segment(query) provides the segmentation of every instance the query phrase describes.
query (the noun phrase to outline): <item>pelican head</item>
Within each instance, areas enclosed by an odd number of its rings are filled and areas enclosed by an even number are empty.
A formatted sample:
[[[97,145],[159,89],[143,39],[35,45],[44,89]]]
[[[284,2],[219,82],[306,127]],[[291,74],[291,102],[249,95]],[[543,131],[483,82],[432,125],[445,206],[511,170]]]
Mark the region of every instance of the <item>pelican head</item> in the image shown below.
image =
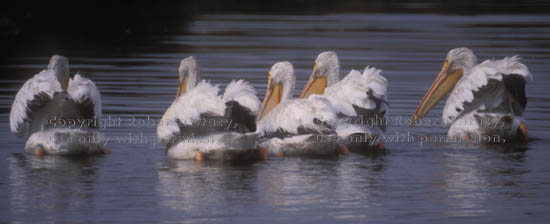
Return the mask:
[[[180,62],[180,65],[178,69],[179,77],[180,84],[178,89],[177,96],[178,97],[183,94],[188,90],[196,86],[200,80],[201,79],[199,71],[199,66],[194,56],[190,56],[185,58]]]
[[[412,127],[417,119],[419,119],[431,110],[445,95],[451,91],[464,74],[468,75],[477,62],[477,59],[472,50],[462,47],[464,48],[456,48],[449,51],[442,68],[436,79],[418,106],[411,120],[410,126]]]
[[[311,75],[300,96],[300,98],[306,98],[313,94],[323,94],[326,87],[338,82],[339,78],[339,74],[340,64],[336,53],[332,51],[325,51],[318,55],[315,61],[314,67]]]
[[[69,63],[67,58],[63,56],[57,55],[53,55],[50,59],[48,66],[48,70],[54,71],[57,79],[61,84],[63,91],[66,91],[68,87],[69,79]]]
[[[262,103],[262,108],[258,116],[258,120],[260,120],[272,110],[276,106],[283,100],[288,99],[292,97],[294,91],[295,79],[294,69],[291,63],[286,61],[282,61],[284,62],[279,62],[273,65],[269,72],[268,81],[266,92],[264,99]]]

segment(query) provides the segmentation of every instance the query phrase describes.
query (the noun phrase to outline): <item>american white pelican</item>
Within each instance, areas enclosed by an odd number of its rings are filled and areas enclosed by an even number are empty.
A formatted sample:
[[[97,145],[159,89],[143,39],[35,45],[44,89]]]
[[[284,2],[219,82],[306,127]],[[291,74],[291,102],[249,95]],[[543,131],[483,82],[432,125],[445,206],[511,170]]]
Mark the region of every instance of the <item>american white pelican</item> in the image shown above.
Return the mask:
[[[18,137],[24,137],[28,132],[29,136],[25,146],[25,151],[36,155],[49,154],[56,154],[61,155],[109,153],[110,151],[104,148],[105,138],[94,128],[98,127],[97,122],[102,113],[101,96],[94,82],[77,74],[72,78],[69,77],[69,63],[66,57],[55,55],[51,58],[47,69],[42,71],[26,81],[17,94],[11,108],[10,115],[10,130]]]
[[[518,56],[506,57],[501,60],[488,60],[476,65],[477,59],[473,52],[467,48],[457,48],[449,51],[440,73],[418,106],[411,120],[411,126],[433,108],[447,93],[451,92],[443,110],[443,123],[449,127],[448,136],[457,137],[470,142],[494,142],[495,136],[509,141],[518,139],[524,141],[528,141],[527,128],[522,117],[527,101],[525,93],[526,82],[532,80],[532,76],[526,66],[519,62]]]
[[[160,141],[166,144],[168,156],[175,159],[218,160],[241,160],[264,159],[266,154],[256,148],[256,116],[260,108],[260,102],[253,87],[243,80],[235,81],[229,83],[222,98],[218,95],[219,87],[201,80],[198,64],[194,57],[190,56],[182,60],[178,69],[180,82],[176,98],[163,116],[157,128],[157,135]]]
[[[380,74],[382,70],[366,67],[362,74],[356,70],[351,70],[349,74],[343,79],[339,81],[340,65],[336,52],[327,51],[318,55],[311,75],[301,94],[300,98],[305,98],[315,94],[320,94],[327,98],[337,111],[339,117],[341,121],[335,130],[351,151],[363,153],[375,153],[384,152],[385,148],[383,142],[379,141],[378,136],[386,130],[388,111],[388,106],[386,94],[388,84],[386,79]]]
[[[262,104],[262,110],[258,118],[259,145],[261,149],[266,149],[269,154],[280,156],[332,156],[337,155],[341,152],[346,153],[348,149],[341,145],[334,128],[337,122],[336,112],[328,100],[321,96],[314,96],[307,99],[291,99],[293,95],[295,84],[295,76],[293,66],[288,62],[278,62],[270,69],[268,80],[268,84],[265,97]]]

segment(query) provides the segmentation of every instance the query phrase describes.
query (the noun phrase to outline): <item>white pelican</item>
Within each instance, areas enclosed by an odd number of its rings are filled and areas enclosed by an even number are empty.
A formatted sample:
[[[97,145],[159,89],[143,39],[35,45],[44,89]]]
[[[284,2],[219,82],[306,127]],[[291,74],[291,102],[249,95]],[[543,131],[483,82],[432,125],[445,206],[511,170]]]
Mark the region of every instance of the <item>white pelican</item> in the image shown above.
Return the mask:
[[[163,116],[157,128],[157,135],[160,141],[166,144],[168,156],[175,159],[218,160],[236,160],[265,159],[265,153],[256,148],[256,116],[260,108],[260,102],[253,87],[243,80],[235,81],[229,83],[222,98],[218,95],[219,87],[201,80],[198,64],[194,57],[190,56],[182,60],[178,69],[180,82],[176,98]]]
[[[51,57],[47,70],[42,71],[26,81],[17,94],[11,108],[10,115],[10,130],[18,137],[24,137],[28,132],[29,136],[25,146],[25,151],[36,155],[51,154],[61,155],[109,153],[111,152],[104,148],[105,138],[94,128],[98,127],[97,122],[102,113],[101,96],[94,82],[77,74],[72,78],[69,77],[69,63],[66,57],[55,55]]]
[[[366,67],[361,75],[360,71],[353,70],[343,79],[339,81],[340,65],[336,52],[327,51],[318,55],[314,65],[313,71],[301,94],[300,98],[306,98],[314,94],[320,94],[327,98],[337,111],[341,121],[336,128],[337,133],[344,141],[351,151],[363,153],[376,153],[385,151],[384,144],[378,138],[380,134],[386,130],[388,111],[388,106],[386,94],[388,81],[380,74],[382,70]]]
[[[526,81],[531,81],[532,77],[527,67],[519,61],[518,56],[506,57],[501,60],[488,60],[476,65],[477,59],[473,52],[467,48],[457,48],[449,51],[440,73],[418,106],[411,120],[411,126],[433,108],[447,93],[451,92],[443,110],[443,123],[450,127],[448,131],[448,137],[455,137],[472,142],[476,141],[485,143],[493,141],[495,136],[508,140],[528,141],[527,128],[522,117],[527,101],[525,93],[525,87]]]
[[[333,156],[342,153],[347,153],[347,148],[341,145],[337,136],[334,128],[337,122],[336,112],[328,100],[321,96],[314,96],[307,99],[291,99],[293,95],[295,84],[295,76],[292,64],[288,62],[277,62],[271,69],[269,73],[267,90],[262,105],[262,110],[258,118],[259,145],[261,149],[266,149],[269,154],[280,156]]]

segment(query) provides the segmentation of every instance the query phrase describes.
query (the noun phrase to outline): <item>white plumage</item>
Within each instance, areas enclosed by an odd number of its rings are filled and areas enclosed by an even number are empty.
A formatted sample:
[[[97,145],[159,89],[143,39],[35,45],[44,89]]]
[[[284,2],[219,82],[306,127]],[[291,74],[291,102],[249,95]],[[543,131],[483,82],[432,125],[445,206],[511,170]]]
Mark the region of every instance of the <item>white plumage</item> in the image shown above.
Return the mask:
[[[333,130],[332,128],[329,128],[314,121],[317,120],[323,122],[330,127],[335,127],[337,122],[336,112],[334,108],[327,99],[321,96],[316,95],[306,99],[288,99],[284,100],[278,105],[261,120],[259,121],[258,126],[262,132],[270,132],[283,131],[292,134],[298,134],[299,128],[307,129],[313,131],[313,133],[321,133]]]
[[[228,84],[223,95],[222,100],[229,101],[233,100],[239,102],[243,106],[251,110],[253,114],[258,114],[260,109],[261,105],[257,96],[256,95],[256,90],[247,82],[243,80],[236,80],[238,81],[233,81]]]
[[[532,80],[532,76],[528,69],[524,64],[520,63],[518,56],[513,57],[507,57],[501,60],[487,60],[473,68],[470,74],[464,76],[457,84],[450,94],[443,110],[443,122],[450,127],[448,133],[449,136],[454,136],[458,137],[466,135],[483,136],[493,136],[510,137],[515,136],[518,128],[525,121],[521,116],[523,109],[523,105],[519,114],[514,113],[512,106],[503,106],[503,104],[510,104],[517,99],[512,99],[506,96],[508,92],[503,82],[503,76],[520,75],[526,82]],[[501,119],[508,116],[512,118],[510,123],[506,123]],[[494,88],[488,87],[490,81],[497,81]]]
[[[27,115],[36,111],[30,111],[30,104],[39,97],[45,98],[45,100],[51,100],[56,92],[60,92],[62,91],[60,82],[56,78],[54,72],[49,70],[44,70],[25,82],[21,88],[17,93],[10,112],[10,131],[20,138],[26,136],[27,126],[31,122],[43,124],[45,122],[37,120],[31,121]],[[33,130],[30,132],[35,132],[40,130]]]
[[[260,102],[256,95],[256,91],[249,83],[242,80],[233,81],[227,86],[222,98],[219,94],[219,85],[213,85],[206,81],[201,81],[197,63],[192,56],[182,60],[180,67],[180,80],[184,86],[179,86],[188,90],[177,97],[164,114],[157,128],[157,135],[159,140],[167,145],[168,156],[177,159],[192,159],[199,153],[209,159],[231,160],[236,159],[246,159],[248,153],[254,154],[256,148],[255,119],[260,107]],[[236,107],[243,107],[246,115],[244,120],[236,120],[232,117],[238,112],[227,111]],[[199,83],[195,86],[187,80],[191,79]],[[228,105],[229,102],[236,102],[239,106]],[[244,129],[236,128],[244,125]]]
[[[225,101],[218,96],[219,88],[217,85],[213,85],[208,82],[203,80],[196,86],[186,93],[176,98],[174,101],[164,114],[157,130],[157,136],[161,142],[168,142],[174,137],[180,135],[181,131],[179,123],[190,126],[195,122],[200,121],[201,114],[208,113],[217,116],[223,116],[225,111]]]
[[[42,148],[47,154],[58,155],[86,155],[103,153],[108,142],[107,137],[97,130],[74,128],[49,128],[48,130],[36,132],[30,135],[25,145],[25,152],[30,153],[34,153],[35,148]]]
[[[89,129],[101,115],[101,96],[96,86],[92,81],[77,74],[73,78],[69,78],[68,61],[65,57],[56,55],[51,58],[48,69],[44,70],[25,82],[21,89],[17,93],[10,112],[10,130],[18,137],[24,137],[28,132],[29,136],[25,149],[28,153],[38,149],[43,149],[48,154],[92,154],[102,152],[104,142],[77,141],[78,139],[67,139],[63,141],[57,141],[56,136],[62,135],[76,138],[80,135],[101,135],[93,129]],[[69,121],[86,125],[69,126]]]
[[[340,117],[338,126],[336,130],[339,136],[343,139],[350,139],[350,135],[378,135],[385,131],[386,125],[386,117],[388,116],[387,91],[388,82],[381,74],[382,71],[373,67],[366,67],[362,73],[356,70],[351,70],[348,75],[339,81],[340,64],[336,53],[330,51],[320,53],[315,61],[315,66],[310,78],[302,93],[302,97],[306,97],[312,94],[321,94],[327,98],[336,110]],[[361,142],[349,142],[348,146],[353,145],[358,145],[355,148],[361,149],[375,144],[369,141],[367,146]],[[324,81],[326,78],[326,89],[312,87]]]
[[[345,115],[337,128],[337,132],[339,136],[347,140],[352,139],[348,145],[359,145],[359,149],[365,151],[360,147],[364,147],[365,143],[369,146],[378,146],[378,142],[366,142],[366,139],[359,140],[364,142],[355,142],[350,136],[356,134],[368,135],[368,139],[374,139],[370,136],[377,136],[381,134],[385,131],[387,121],[386,119],[389,115],[389,110],[387,100],[387,79],[380,74],[383,71],[372,67],[366,67],[362,74],[357,71],[353,70],[342,80],[337,83],[333,86],[328,87],[323,95],[327,97],[336,108],[351,108],[351,110],[345,110],[341,109],[337,112]],[[367,110],[369,114],[358,114],[354,107],[360,108],[363,112]],[[336,96],[334,92],[340,93]]]
[[[273,86],[268,86],[266,98],[276,85],[282,86],[282,95],[279,103],[258,122],[258,129],[260,141],[260,147],[265,148],[270,154],[297,155],[320,155],[325,156],[338,154],[339,139],[333,130],[337,123],[336,111],[330,103],[325,97],[317,95],[306,99],[290,99],[294,85],[294,71],[292,65],[288,62],[279,62],[274,65],[270,72],[270,79],[269,83]],[[264,99],[264,106],[269,103],[268,99]]]
[[[377,105],[376,101],[367,94],[371,92],[374,97],[383,101],[387,101],[386,95],[388,82],[384,76],[380,75],[382,71],[373,67],[366,67],[362,74],[356,70],[351,70],[349,74],[343,79],[331,86],[328,86],[323,94],[333,105],[339,112],[347,116],[358,116],[358,115],[353,107],[353,105],[370,110],[376,109]],[[382,103],[378,111],[384,113],[388,110],[387,104]]]
[[[329,102],[323,96],[313,96],[307,99],[289,99],[283,101],[261,120],[258,124],[258,129],[261,137],[268,136],[260,143],[260,147],[266,148],[270,154],[277,154],[282,153],[287,156],[319,155],[321,156],[334,155],[338,153],[337,148],[341,139],[336,134],[334,128],[338,122],[335,110]],[[271,133],[275,133],[280,131],[284,136],[269,137]]]
[[[532,80],[532,76],[526,66],[520,62],[517,56],[505,58],[501,60],[487,60],[477,65],[476,57],[470,49],[464,48],[457,48],[449,51],[442,69],[436,80],[419,105],[410,124],[413,125],[415,120],[420,118],[430,111],[446,94],[450,92],[442,114],[443,123],[449,127],[448,136],[461,138],[465,140],[472,139],[492,139],[496,137],[508,140],[520,139],[528,142],[527,129],[522,115],[527,102],[525,91],[526,83]]]
[[[101,117],[102,113],[102,108],[101,95],[94,82],[84,77],[77,73],[74,77],[70,79],[68,86],[68,92],[70,97],[76,102],[80,103],[84,103],[89,99],[93,105],[93,113],[97,118]]]
[[[490,80],[502,81],[503,76],[515,74],[516,75],[521,75],[526,81],[530,81],[533,79],[531,74],[526,66],[520,62],[517,56],[507,57],[501,60],[487,60],[474,67],[469,74],[460,79],[450,94],[443,110],[443,120],[446,125],[452,124],[455,120],[464,110],[464,103],[470,103],[474,101],[474,93],[479,91],[482,87],[486,86]],[[490,96],[491,100],[483,101],[479,107],[484,107],[491,108],[497,106],[501,103],[502,99],[499,94]],[[502,94],[502,88],[499,93]],[[481,95],[488,96],[486,94]]]

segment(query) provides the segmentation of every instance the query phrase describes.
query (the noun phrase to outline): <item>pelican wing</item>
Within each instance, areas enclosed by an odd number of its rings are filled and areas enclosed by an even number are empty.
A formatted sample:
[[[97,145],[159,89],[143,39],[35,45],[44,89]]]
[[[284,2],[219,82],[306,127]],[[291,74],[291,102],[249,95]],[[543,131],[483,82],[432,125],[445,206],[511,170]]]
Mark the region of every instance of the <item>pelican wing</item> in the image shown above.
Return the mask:
[[[382,70],[366,67],[362,75],[359,71],[353,70],[343,79],[335,84],[327,88],[324,94],[330,101],[342,116],[352,118],[373,119],[382,118],[387,115],[388,106],[386,94],[388,84],[386,79],[380,74]],[[379,126],[384,130],[385,130],[385,126]]]
[[[31,119],[34,112],[44,107],[49,102],[52,100],[56,92],[62,91],[61,86],[52,71],[44,70],[32,78],[26,81],[22,87],[18,92],[12,105],[10,113],[10,130],[18,137],[24,137],[26,130],[26,126]]]
[[[516,115],[521,115],[526,104],[525,87],[526,82],[532,80],[532,76],[527,67],[523,64],[519,62],[519,58],[515,56],[513,57],[507,57],[501,60],[487,60],[473,68],[470,74],[465,74],[464,78],[460,80],[452,91],[443,110],[443,122],[448,125],[452,123],[459,117],[472,111],[476,110],[490,112],[495,112],[512,113]]]
[[[76,107],[80,116],[79,118],[88,119],[94,118],[99,118],[102,113],[102,105],[101,96],[99,91],[94,82],[89,79],[83,77],[79,74],[76,74],[69,82],[67,90],[70,98],[77,104]]]
[[[260,109],[261,104],[260,101],[256,95],[256,90],[249,83],[242,80],[234,81],[229,83],[222,98],[226,101],[226,107],[227,105],[225,116],[234,124],[232,128],[237,131],[245,133],[246,132],[252,132],[256,131],[256,117]]]
[[[217,123],[213,118],[225,116],[226,104],[218,95],[219,89],[217,85],[212,85],[206,81],[202,81],[191,90],[177,98],[167,110],[163,116],[157,128],[157,136],[161,142],[167,142],[185,132],[200,131],[201,128],[205,128],[211,126],[210,124],[206,124],[203,122],[214,122],[214,127]],[[192,126],[193,130],[189,130]]]
[[[279,137],[288,135],[307,134],[323,134],[334,133],[334,128],[337,122],[336,111],[325,97],[317,95],[313,95],[306,99],[292,99],[283,101],[277,106],[258,123],[258,128],[262,136]]]
[[[250,110],[254,116],[258,114],[261,106],[261,103],[256,94],[256,89],[247,82],[243,80],[234,81],[230,82],[226,88],[225,93],[224,91],[223,99],[227,101],[235,101]]]

